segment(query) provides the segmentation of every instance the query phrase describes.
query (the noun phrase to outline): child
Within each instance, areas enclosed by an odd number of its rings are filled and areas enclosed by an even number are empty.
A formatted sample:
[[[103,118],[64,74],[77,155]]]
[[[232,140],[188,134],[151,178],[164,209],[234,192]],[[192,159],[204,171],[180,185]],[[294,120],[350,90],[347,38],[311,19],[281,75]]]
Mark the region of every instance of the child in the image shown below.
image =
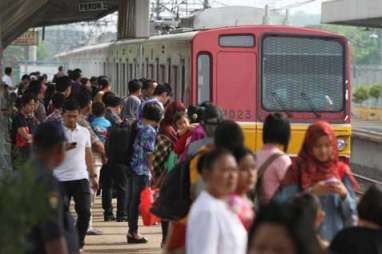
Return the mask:
[[[93,113],[95,117],[91,123],[91,125],[99,139],[101,140],[104,144],[108,135],[108,128],[112,126],[111,125],[110,121],[105,118],[106,109],[103,103],[99,102],[95,102],[92,106]]]
[[[179,156],[183,154],[187,146],[187,142],[192,134],[193,127],[194,126],[190,125],[190,121],[188,117],[186,112],[177,112],[174,117],[174,123],[178,132],[178,136],[179,136],[174,148],[174,152]]]

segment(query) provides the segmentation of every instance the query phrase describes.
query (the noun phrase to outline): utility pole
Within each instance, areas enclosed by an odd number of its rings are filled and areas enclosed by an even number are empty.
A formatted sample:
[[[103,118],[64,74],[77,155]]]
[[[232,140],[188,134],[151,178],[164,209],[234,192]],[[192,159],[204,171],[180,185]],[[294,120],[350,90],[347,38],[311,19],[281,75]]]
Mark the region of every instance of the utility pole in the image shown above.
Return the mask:
[[[207,9],[210,8],[209,1],[210,0],[204,0],[203,5],[203,9]]]
[[[160,20],[161,6],[160,0],[156,0],[155,7],[156,20]]]

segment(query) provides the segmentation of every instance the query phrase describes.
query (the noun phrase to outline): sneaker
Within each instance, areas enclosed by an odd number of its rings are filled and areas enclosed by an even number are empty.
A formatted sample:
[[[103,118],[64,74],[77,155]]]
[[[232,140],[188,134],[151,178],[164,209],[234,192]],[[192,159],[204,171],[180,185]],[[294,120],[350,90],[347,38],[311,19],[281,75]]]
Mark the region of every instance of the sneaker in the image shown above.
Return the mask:
[[[93,228],[89,228],[87,232],[87,235],[101,235],[104,233],[101,231]]]

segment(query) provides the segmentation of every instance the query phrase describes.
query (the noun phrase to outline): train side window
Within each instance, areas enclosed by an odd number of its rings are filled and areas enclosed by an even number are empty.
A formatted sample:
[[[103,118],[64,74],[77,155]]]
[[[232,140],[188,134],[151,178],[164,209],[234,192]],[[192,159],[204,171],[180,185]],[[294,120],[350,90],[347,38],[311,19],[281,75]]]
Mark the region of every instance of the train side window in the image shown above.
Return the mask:
[[[116,63],[115,66],[115,82],[117,89],[117,93],[120,93],[120,89],[119,74],[119,63]]]
[[[122,65],[122,92],[123,96],[126,96],[126,88],[127,84],[125,83],[127,83],[126,76],[126,65],[124,62]]]
[[[132,80],[133,78],[133,65],[131,62],[129,65],[129,80]]]
[[[166,71],[168,71],[167,76],[167,84],[168,82],[171,86],[172,81],[171,70],[171,61],[170,57],[167,61],[168,70]]]
[[[212,68],[211,67],[211,55],[208,53],[202,53],[198,55],[197,62],[197,103],[199,104],[206,101],[211,101],[211,76],[212,78],[211,72]]]
[[[159,74],[158,81],[161,83],[165,82],[165,72],[166,66],[162,64],[161,66],[160,64],[160,69]]]
[[[186,83],[185,70],[185,61],[183,58],[181,61],[181,98],[180,96],[181,101],[186,102],[188,98],[186,98],[186,93],[185,95],[186,89],[186,85],[185,81]]]
[[[155,65],[151,64],[149,66],[149,73],[148,78],[150,79],[154,79],[154,66]]]
[[[222,47],[254,47],[255,45],[255,39],[254,35],[246,34],[247,35],[244,34],[240,35],[223,35],[219,37],[219,45]]]
[[[176,100],[179,100],[181,97],[181,92],[178,85],[178,66],[174,65],[172,66],[171,77],[171,82],[170,84],[173,90],[173,94]]]

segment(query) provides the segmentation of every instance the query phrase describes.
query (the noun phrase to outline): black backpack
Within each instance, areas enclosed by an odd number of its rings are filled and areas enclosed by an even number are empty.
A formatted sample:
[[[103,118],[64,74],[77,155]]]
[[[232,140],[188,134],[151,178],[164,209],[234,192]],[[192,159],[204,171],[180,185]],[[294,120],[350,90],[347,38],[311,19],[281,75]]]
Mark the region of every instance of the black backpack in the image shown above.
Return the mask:
[[[105,147],[106,149],[106,153],[109,163],[114,164],[119,164],[128,165],[131,159],[134,141],[137,133],[137,122],[132,122],[134,123],[123,125],[113,125],[109,130],[109,134],[106,143]]]
[[[185,217],[188,213],[190,209],[192,202],[190,195],[190,182],[189,169],[190,159],[183,161],[178,163],[165,177],[162,183],[160,190],[158,199],[156,200],[151,209],[151,212],[162,219],[169,220],[178,220]]]

